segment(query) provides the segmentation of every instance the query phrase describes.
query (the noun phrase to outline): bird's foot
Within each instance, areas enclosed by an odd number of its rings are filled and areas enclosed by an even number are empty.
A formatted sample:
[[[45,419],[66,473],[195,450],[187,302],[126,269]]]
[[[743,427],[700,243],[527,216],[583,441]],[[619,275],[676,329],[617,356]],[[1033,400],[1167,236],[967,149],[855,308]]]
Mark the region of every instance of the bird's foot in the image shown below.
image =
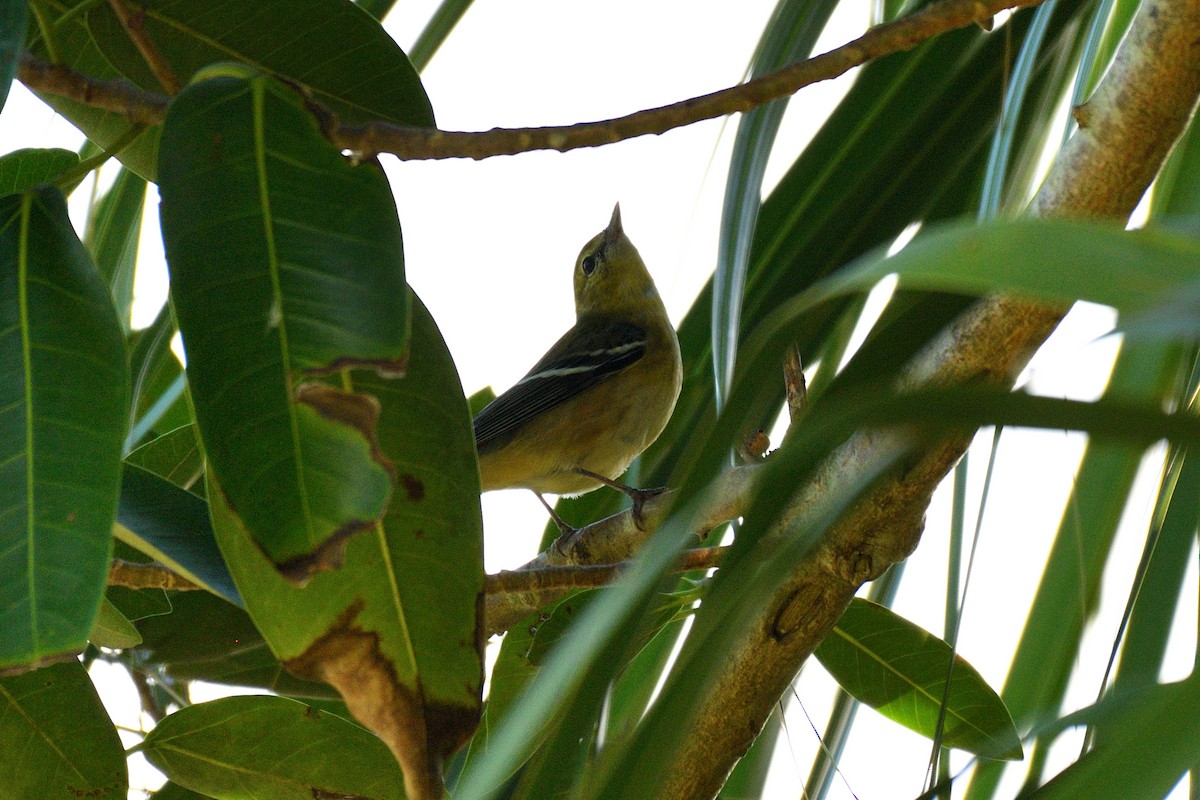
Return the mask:
[[[643,506],[646,501],[667,491],[667,487],[658,487],[642,489],[632,487],[599,474],[583,468],[577,468],[578,472],[618,491],[628,496],[632,504],[632,513],[635,524],[640,531],[646,531],[645,523],[642,512]]]
[[[552,520],[560,531],[561,538],[576,533],[578,529],[568,524],[560,517],[549,503],[544,498],[541,493],[535,492],[535,494],[549,514]]]

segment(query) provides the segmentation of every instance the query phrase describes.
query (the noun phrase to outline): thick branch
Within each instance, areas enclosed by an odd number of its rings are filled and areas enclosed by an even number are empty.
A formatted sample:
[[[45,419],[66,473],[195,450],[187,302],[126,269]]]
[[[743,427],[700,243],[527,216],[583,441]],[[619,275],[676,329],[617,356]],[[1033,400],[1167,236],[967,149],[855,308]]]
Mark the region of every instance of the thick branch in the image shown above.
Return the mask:
[[[848,44],[738,86],[615,119],[565,126],[494,130],[483,132],[451,132],[393,125],[377,121],[358,126],[343,126],[329,115],[327,133],[337,146],[365,154],[389,153],[403,160],[457,158],[478,159],[538,150],[565,151],[608,144],[640,136],[661,133],[702,121],[747,111],[792,94],[809,85],[837,77],[873,59],[910,49],[947,31],[986,21],[1000,11],[1035,5],[1043,0],[943,0],[904,18],[878,26]],[[124,81],[99,81],[64,67],[46,64],[26,54],[21,59],[17,77],[31,90],[63,96],[97,108],[121,114],[134,123],[161,124],[169,98],[142,90]],[[151,66],[165,66],[149,41],[142,50]],[[139,28],[132,19],[126,26],[132,36]],[[115,10],[123,8],[124,0],[113,0]],[[170,86],[169,71],[158,78]]]
[[[960,437],[929,452],[906,472],[885,482],[871,497],[825,536],[763,610],[760,620],[725,658],[725,678],[703,695],[699,714],[687,723],[692,733],[668,770],[661,798],[708,798],[714,796],[810,653],[834,625],[859,585],[882,574],[891,564],[907,556],[919,541],[925,509],[934,489],[967,447],[970,437]],[[1128,217],[1190,117],[1200,93],[1200,4],[1193,0],[1150,0],[1142,5],[1109,73],[1079,114],[1081,129],[1064,148],[1029,211],[1034,215]],[[920,359],[908,376],[911,384],[958,381],[983,376],[1008,384],[1053,329],[1066,310],[1002,296],[981,303]],[[805,509],[820,506],[819,498],[844,491],[896,444],[893,434],[875,432],[856,436],[831,456],[812,483],[802,492],[785,527],[797,531],[805,526]]]

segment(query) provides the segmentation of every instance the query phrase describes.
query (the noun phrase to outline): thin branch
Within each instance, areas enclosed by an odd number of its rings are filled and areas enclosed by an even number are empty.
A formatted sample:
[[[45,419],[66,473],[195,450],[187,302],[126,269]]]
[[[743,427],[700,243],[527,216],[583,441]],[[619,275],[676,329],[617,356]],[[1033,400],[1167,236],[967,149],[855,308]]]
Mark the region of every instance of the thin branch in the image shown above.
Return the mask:
[[[145,9],[133,11],[125,0],[108,0],[110,6],[149,68],[162,87],[172,96],[180,91],[181,83],[168,62],[144,29]]]
[[[141,563],[114,558],[110,565],[108,585],[136,589],[154,588],[168,590],[197,590],[203,588],[157,562]]]
[[[485,132],[450,132],[398,126],[380,122],[353,127],[334,127],[329,136],[338,146],[368,154],[389,153],[403,160],[469,157],[475,159],[546,149],[562,152],[580,148],[600,146],[645,135],[655,135],[699,122],[750,110],[792,94],[808,85],[837,77],[873,59],[912,48],[943,33],[988,19],[1003,10],[1037,5],[1042,0],[943,0],[901,19],[877,26],[848,44],[735,87],[615,119],[564,126],[516,129],[495,129]]]
[[[161,124],[170,100],[167,96],[143,90],[124,80],[101,80],[90,77],[64,66],[50,64],[27,53],[22,55],[18,66],[17,77],[30,90],[71,99],[91,107],[120,114],[132,123],[150,126]]]
[[[506,571],[487,576],[486,590],[487,598],[486,623],[488,635],[503,633],[527,615],[545,607],[580,589],[595,588],[611,584],[631,565],[630,560],[617,563],[552,567]],[[717,567],[727,551],[727,547],[708,547],[685,550],[675,568],[675,572],[686,572]]]
[[[494,130],[482,132],[452,132],[402,126],[376,121],[357,126],[344,126],[327,111],[321,112],[329,137],[337,146],[367,155],[389,153],[403,160],[458,158],[479,159],[545,149],[560,151],[599,146],[645,135],[658,134],[699,122],[753,109],[818,82],[835,78],[873,59],[908,50],[943,33],[985,20],[1004,10],[1036,5],[1043,0],[943,0],[904,18],[878,26],[848,44],[738,86],[615,119],[564,126]],[[63,96],[103,110],[114,111],[137,123],[160,124],[170,98],[140,89],[125,81],[100,81],[63,67],[48,65],[24,54],[17,76],[31,90]]]

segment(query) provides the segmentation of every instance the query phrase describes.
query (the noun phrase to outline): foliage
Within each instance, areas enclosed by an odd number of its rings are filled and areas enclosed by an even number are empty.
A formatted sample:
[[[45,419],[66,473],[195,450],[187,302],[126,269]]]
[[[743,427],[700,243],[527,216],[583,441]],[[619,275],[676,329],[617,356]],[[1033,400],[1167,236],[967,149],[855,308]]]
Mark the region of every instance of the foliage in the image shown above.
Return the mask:
[[[446,0],[408,57],[378,23],[392,4],[329,0],[211,3],[161,0],[9,0],[0,4],[1,104],[20,65],[47,60],[145,103],[167,93],[161,125],[34,81],[30,86],[90,139],[83,152],[30,148],[0,156],[0,752],[0,795],[17,798],[122,797],[130,791],[127,757],[139,752],[169,779],[158,798],[442,797],[444,780],[455,798],[661,797],[704,765],[679,759],[725,720],[700,717],[701,700],[736,677],[761,715],[735,748],[706,755],[730,767],[765,729],[720,796],[763,797],[782,692],[731,671],[729,655],[751,630],[827,635],[815,656],[850,696],[832,716],[806,792],[826,797],[859,700],[932,741],[931,777],[950,779],[942,747],[971,754],[970,769],[936,790],[1001,797],[1016,769],[1037,796],[1090,796],[1116,785],[1139,797],[1164,797],[1199,761],[1200,679],[1159,682],[1196,537],[1200,473],[1188,449],[1200,436],[1195,414],[1200,200],[1200,129],[1194,121],[1160,173],[1144,230],[1127,231],[1121,221],[1017,218],[1040,179],[1039,156],[1064,137],[1053,109],[1102,75],[1138,3],[1056,0],[1000,20],[994,31],[965,27],[868,64],[767,197],[759,199],[785,100],[742,117],[730,166],[717,267],[678,329],[686,379],[673,421],[633,468],[640,484],[673,487],[668,513],[612,586],[547,597],[503,638],[484,698],[485,607],[504,594],[487,581],[470,401],[435,319],[410,287],[397,196],[375,157],[342,152],[333,131],[372,122],[432,129],[435,109],[418,74],[471,4]],[[922,455],[988,426],[1072,429],[1091,436],[1011,668],[999,692],[957,650],[957,623],[936,636],[885,606],[851,596],[870,577],[898,583],[906,550],[843,578],[833,618],[817,623],[820,597],[776,597],[800,571],[829,568],[828,536],[882,483],[914,470]],[[906,370],[977,300],[1001,292],[1060,309],[1082,299],[1117,309],[1125,341],[1104,398],[1092,403],[1032,396],[993,381],[963,386],[919,385]],[[1112,647],[1118,664],[1096,703],[1079,707],[1066,696],[1145,449],[1166,439],[1144,554]],[[805,56],[839,3],[780,0],[751,64],[755,76]],[[130,324],[146,191],[157,187],[171,298],[149,328]],[[732,542],[715,573],[674,574],[675,561],[703,535],[710,496],[737,469],[756,478],[737,499]],[[808,367],[807,404],[777,451],[728,467],[728,453],[785,409],[779,366],[791,347]],[[99,662],[125,670],[139,685],[148,727],[126,754],[85,667]],[[887,443],[873,464],[834,492],[813,493],[830,453],[876,434]],[[76,233],[65,198],[110,157],[121,171]],[[616,493],[598,492],[559,508],[583,525],[618,511]],[[1067,764],[1048,765],[1046,752],[1066,731],[1083,727],[1087,743]],[[192,703],[194,681],[253,687],[256,695]],[[172,583],[106,586],[110,564]],[[868,294],[891,279],[896,287],[879,318],[864,317]],[[954,583],[945,588],[948,620],[963,609]],[[924,3],[877,3],[886,19]],[[177,332],[187,353],[186,371],[170,347]],[[872,327],[861,347],[849,342],[858,323]]]

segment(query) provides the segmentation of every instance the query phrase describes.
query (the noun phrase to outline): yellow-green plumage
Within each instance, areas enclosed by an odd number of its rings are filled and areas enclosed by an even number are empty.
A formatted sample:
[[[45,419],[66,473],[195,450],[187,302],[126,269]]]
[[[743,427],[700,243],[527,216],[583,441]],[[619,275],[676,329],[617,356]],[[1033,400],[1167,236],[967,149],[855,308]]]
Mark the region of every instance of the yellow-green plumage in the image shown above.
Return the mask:
[[[638,252],[622,230],[618,206],[607,229],[588,242],[575,262],[574,280],[577,322],[520,381],[481,412],[474,420],[483,491],[520,487],[543,493],[574,495],[597,489],[602,483],[579,469],[614,479],[659,436],[671,415],[680,390],[682,371],[677,338],[652,280]]]

